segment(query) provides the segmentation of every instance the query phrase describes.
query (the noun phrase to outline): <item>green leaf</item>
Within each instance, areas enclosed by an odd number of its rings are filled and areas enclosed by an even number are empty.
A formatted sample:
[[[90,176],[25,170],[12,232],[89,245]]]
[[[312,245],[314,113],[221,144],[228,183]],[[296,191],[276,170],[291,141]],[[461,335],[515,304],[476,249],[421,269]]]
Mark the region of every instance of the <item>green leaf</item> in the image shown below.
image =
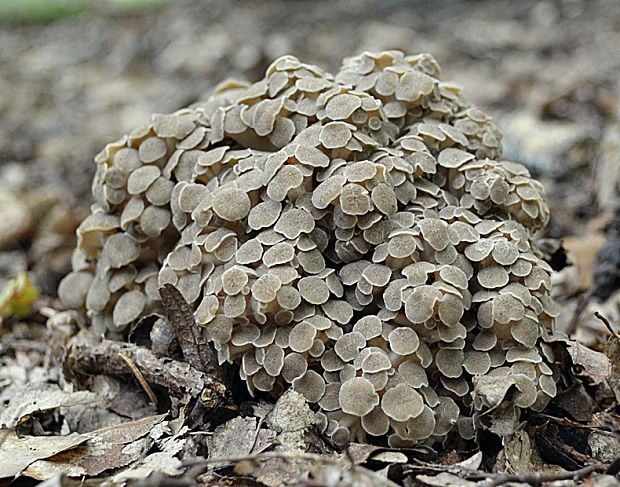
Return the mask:
[[[29,314],[31,306],[38,297],[40,293],[39,289],[31,281],[27,273],[23,272],[9,282],[4,288],[0,294],[0,316],[5,318],[10,317],[22,318]]]

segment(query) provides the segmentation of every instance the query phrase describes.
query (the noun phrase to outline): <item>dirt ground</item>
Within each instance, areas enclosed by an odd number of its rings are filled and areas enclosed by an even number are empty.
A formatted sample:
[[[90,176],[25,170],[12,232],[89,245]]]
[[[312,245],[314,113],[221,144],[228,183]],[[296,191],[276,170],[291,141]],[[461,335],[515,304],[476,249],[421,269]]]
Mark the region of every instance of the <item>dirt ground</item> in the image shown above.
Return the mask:
[[[554,274],[555,294],[561,306],[558,327],[602,355],[610,332],[594,312],[606,317],[612,332],[620,332],[620,124],[620,3],[616,0],[478,0],[467,1],[429,0],[207,0],[203,1],[171,1],[129,9],[102,2],[90,4],[78,13],[45,22],[0,18],[0,294],[20,272],[27,271],[40,294],[29,316],[0,318],[0,396],[7,406],[19,386],[26,411],[18,422],[40,433],[86,431],[62,421],[61,408],[72,409],[69,422],[84,420],[84,391],[69,393],[59,368],[72,325],[61,319],[45,324],[62,310],[56,296],[58,281],[70,270],[75,228],[88,211],[95,153],[156,113],[167,113],[207,97],[214,84],[231,77],[256,81],[275,58],[288,53],[335,72],[343,57],[369,50],[399,49],[407,53],[431,52],[443,68],[442,77],[464,86],[464,95],[493,117],[503,132],[504,158],[524,163],[545,185],[553,219],[542,238],[562,239],[571,264]],[[191,485],[201,474],[189,460],[180,467],[175,461],[206,455],[194,435],[189,447],[187,426],[182,420],[161,416],[144,395],[125,394],[124,382],[116,380],[96,387],[118,388],[121,405],[113,411],[97,408],[98,420],[87,417],[94,429],[121,424],[123,420],[143,421],[122,444],[145,450],[120,461],[106,449],[108,467],[100,458],[95,469],[75,470],[79,476],[100,479],[116,475],[115,484],[134,477],[134,485]],[[438,464],[459,467],[420,467],[427,459],[412,461],[414,453],[383,452],[383,458],[371,460],[376,451],[363,450],[304,460],[324,467],[322,480],[298,485],[368,485],[394,481],[408,485],[455,485],[454,476],[465,478],[462,471],[490,471],[499,464],[484,464],[461,451],[432,460]],[[574,470],[613,462],[620,454],[618,435],[620,422],[606,426],[595,422],[617,420],[618,405],[602,402],[601,381],[591,380],[594,371],[577,360],[586,377],[576,396],[601,415],[581,420],[574,416],[565,440],[582,463],[554,462]],[[508,458],[518,446],[531,454],[516,470],[558,475],[549,457],[542,464],[535,447],[522,438],[501,453]],[[210,474],[209,481],[230,485],[266,485],[248,474],[256,463]],[[186,484],[156,484],[162,478],[150,476],[157,461]],[[348,468],[352,464],[365,466],[360,478],[355,472],[330,482],[329,472]],[[574,445],[586,440],[575,431],[597,431],[606,430],[582,451]],[[70,449],[65,443],[30,459],[17,474],[34,462]],[[615,485],[617,468],[595,478],[590,485]],[[534,484],[541,479],[516,477],[483,485]],[[30,479],[48,479],[53,469],[48,464],[28,472]],[[473,475],[457,486],[503,480]],[[47,407],[31,405],[32,397],[41,394],[51,398]],[[248,416],[256,433],[254,443],[259,442],[260,418]],[[211,435],[213,430],[206,427],[195,434]],[[234,449],[220,456],[241,456]],[[138,474],[122,477],[123,468]],[[557,478],[554,485],[573,485]],[[156,450],[162,456],[144,460]]]

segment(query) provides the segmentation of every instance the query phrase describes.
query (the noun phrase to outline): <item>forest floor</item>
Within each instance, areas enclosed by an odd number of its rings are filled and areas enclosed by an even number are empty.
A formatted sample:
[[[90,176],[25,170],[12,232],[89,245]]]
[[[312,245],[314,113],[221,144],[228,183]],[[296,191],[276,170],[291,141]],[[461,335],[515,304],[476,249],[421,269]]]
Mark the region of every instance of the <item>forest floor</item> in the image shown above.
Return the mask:
[[[294,485],[541,485],[616,485],[620,454],[618,402],[612,399],[620,381],[620,119],[620,3],[616,0],[486,0],[453,2],[446,0],[210,1],[142,2],[130,9],[113,2],[86,3],[71,14],[45,20],[0,14],[0,424],[0,484],[32,485],[51,478],[50,486],[128,482],[132,485],[190,485],[201,482],[223,485],[275,485],[284,478]],[[170,393],[173,379],[187,386],[177,399],[184,405],[218,392],[208,379],[188,376],[137,378],[117,363],[100,364],[101,376],[89,378],[90,391],[78,390],[83,381],[72,369],[82,350],[67,345],[80,326],[80,317],[62,309],[56,294],[59,281],[70,269],[76,227],[88,212],[95,154],[107,143],[128,132],[155,113],[167,113],[206,97],[215,84],[230,77],[256,81],[275,58],[288,53],[335,72],[343,57],[365,51],[388,49],[431,53],[443,67],[443,78],[462,84],[466,97],[492,116],[504,134],[504,157],[525,164],[545,186],[553,220],[542,236],[550,246],[561,239],[570,263],[552,276],[561,310],[556,327],[581,344],[567,359],[577,379],[557,400],[544,420],[549,436],[525,429],[490,454],[487,450],[405,451],[361,445],[337,452],[325,446],[291,458],[268,449],[291,419],[268,402],[226,405],[206,423],[195,409],[175,417],[149,399],[139,382],[151,380]],[[101,354],[133,355],[132,345],[111,344]],[[22,279],[26,271],[33,284]]]

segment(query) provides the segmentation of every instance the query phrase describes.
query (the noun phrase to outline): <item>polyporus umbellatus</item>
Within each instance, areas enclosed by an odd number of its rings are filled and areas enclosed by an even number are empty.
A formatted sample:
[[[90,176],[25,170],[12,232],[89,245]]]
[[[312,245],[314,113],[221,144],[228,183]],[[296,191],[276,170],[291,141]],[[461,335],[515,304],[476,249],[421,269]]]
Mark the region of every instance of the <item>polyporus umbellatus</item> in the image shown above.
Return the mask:
[[[72,272],[63,281],[58,292],[67,306],[84,309],[97,333],[118,335],[144,315],[162,310],[158,290],[167,283],[176,286],[195,311],[195,319],[217,351],[220,362],[236,362],[250,392],[265,391],[278,395],[290,385],[316,407],[324,431],[337,443],[387,436],[390,446],[440,440],[456,429],[462,437],[470,439],[489,411],[500,410],[516,421],[521,408],[542,409],[556,391],[551,348],[545,342],[553,328],[556,309],[549,295],[550,271],[531,237],[547,223],[549,213],[540,184],[519,164],[501,161],[500,133],[487,116],[463,99],[457,86],[439,80],[440,68],[430,55],[405,56],[398,52],[380,52],[348,58],[336,77],[287,55],[271,64],[264,79],[251,85],[231,81],[218,87],[209,100],[169,115],[155,115],[149,123],[107,147],[96,158],[93,213],[80,225]]]

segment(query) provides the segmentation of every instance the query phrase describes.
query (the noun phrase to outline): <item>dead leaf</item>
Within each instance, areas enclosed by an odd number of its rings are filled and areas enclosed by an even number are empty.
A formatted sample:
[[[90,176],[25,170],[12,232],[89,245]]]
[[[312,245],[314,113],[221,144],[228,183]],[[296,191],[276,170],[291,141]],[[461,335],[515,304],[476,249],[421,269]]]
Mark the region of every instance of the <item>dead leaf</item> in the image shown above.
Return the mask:
[[[404,454],[400,452],[396,451],[384,451],[372,456],[372,460],[391,464],[396,464],[400,463],[403,464],[408,462],[408,457]]]
[[[592,419],[592,413],[596,406],[596,403],[587,391],[582,383],[577,383],[564,390],[553,399],[553,403],[561,408],[568,413],[577,421],[587,422]]]
[[[8,405],[0,415],[0,426],[7,428],[13,428],[28,420],[33,415],[63,407],[68,407],[80,405],[91,405],[99,401],[96,395],[89,391],[67,392],[60,389],[58,385],[45,383],[30,383],[13,387],[3,392],[4,396],[10,397]]]
[[[458,463],[453,465],[463,468],[472,470],[476,470],[480,468],[482,462],[483,456],[481,450],[470,457]]]
[[[209,460],[214,460],[218,458],[246,456],[252,452],[258,452],[264,450],[268,445],[270,440],[276,436],[272,430],[263,430],[257,431],[258,421],[256,417],[236,417],[216,428],[214,433],[207,441],[209,452]]]
[[[181,467],[183,463],[168,452],[157,452],[149,455],[135,465],[116,474],[110,479],[111,485],[120,485],[129,480],[136,479],[145,479],[155,472],[159,472],[171,476],[180,475],[182,472]]]
[[[19,474],[30,465],[38,460],[48,458],[65,451],[70,450],[87,441],[89,437],[75,433],[65,436],[30,436],[18,437],[14,430],[2,429],[0,432],[0,478],[4,478],[13,477]]]
[[[96,476],[106,471],[126,466],[141,458],[153,440],[149,435],[164,419],[166,414],[144,418],[136,421],[132,421],[109,427],[104,428],[82,435],[88,441],[81,448],[32,463],[23,473],[27,476],[40,480],[48,479],[60,473],[71,477]]]
[[[591,450],[593,458],[602,462],[608,464],[620,457],[620,443],[615,435],[611,433],[593,430],[588,437],[588,444]]]
[[[502,402],[508,391],[514,384],[514,382],[511,377],[491,376],[480,376],[474,378],[474,393],[482,398],[485,404],[490,408],[497,407]]]
[[[111,480],[115,485],[121,484],[129,480],[145,479],[156,472],[160,475],[177,476],[181,473],[181,461],[177,457],[183,450],[187,441],[189,440],[187,427],[182,427],[178,433],[171,436],[164,436],[164,429],[169,431],[172,421],[160,423],[154,427],[149,436],[156,440],[155,443],[156,447],[159,451],[152,453],[136,462],[132,465],[117,473]]]
[[[533,471],[532,458],[532,446],[530,438],[526,431],[522,430],[516,432],[513,436],[507,439],[504,443],[504,452],[507,463],[512,472],[529,472]]]
[[[478,420],[481,426],[501,437],[509,436],[513,434],[517,425],[519,416],[519,410],[512,402],[505,402],[479,415]]]
[[[303,396],[299,393],[289,388],[278,400],[272,411],[266,419],[271,428],[278,432],[278,450],[295,450],[306,451],[307,443],[306,434],[313,425],[315,420],[315,415],[310,409]]]
[[[356,443],[352,443],[347,446],[348,453],[348,457],[352,460],[355,465],[364,463],[378,450],[385,450],[382,447],[375,445]]]
[[[567,341],[567,350],[572,360],[573,364],[583,367],[585,375],[590,378],[593,384],[598,384],[606,380],[611,375],[611,364],[607,356],[603,353],[592,350],[577,342],[573,341]]]
[[[165,284],[159,291],[164,309],[166,315],[170,324],[174,327],[178,341],[186,361],[195,368],[203,372],[208,372],[218,369],[215,365],[216,363],[215,356],[206,338],[202,333],[200,328],[196,326],[193,313],[189,305],[185,300],[180,291],[170,284]]]
[[[620,402],[620,333],[616,332],[610,336],[605,347],[605,354],[610,362],[611,368],[610,376],[608,381],[617,401]]]

